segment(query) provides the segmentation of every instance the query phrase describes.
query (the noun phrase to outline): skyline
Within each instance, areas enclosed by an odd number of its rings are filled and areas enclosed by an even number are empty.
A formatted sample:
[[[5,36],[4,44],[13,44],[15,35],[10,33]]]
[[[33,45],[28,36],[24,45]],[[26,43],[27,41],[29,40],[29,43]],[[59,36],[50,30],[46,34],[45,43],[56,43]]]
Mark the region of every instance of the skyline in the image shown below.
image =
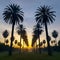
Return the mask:
[[[35,17],[34,16],[35,15],[35,11],[36,11],[37,7],[41,6],[41,5],[47,5],[50,6],[54,8],[52,10],[56,11],[55,15],[56,15],[56,18],[55,18],[56,19],[55,22],[53,24],[49,25],[48,30],[49,30],[49,35],[51,35],[52,32],[53,30],[57,30],[59,34],[59,36],[58,39],[60,39],[59,37],[60,37],[60,33],[59,30],[60,30],[59,24],[60,25],[60,21],[59,21],[59,14],[60,14],[60,11],[59,11],[60,9],[59,9],[59,5],[60,3],[59,3],[60,1],[58,0],[57,2],[56,0],[51,0],[51,1],[46,0],[44,1],[44,0],[39,0],[37,1],[37,0],[25,0],[26,1],[22,0],[21,1],[19,0],[17,1],[17,0],[14,0],[12,1],[12,0],[7,0],[7,1],[4,1],[4,0],[0,1],[0,3],[1,4],[0,7],[1,9],[0,9],[0,33],[1,35],[0,36],[1,36],[0,38],[0,41],[3,37],[2,36],[2,32],[6,29],[9,30],[9,32],[11,32],[11,25],[7,24],[3,21],[3,16],[2,13],[3,13],[4,9],[7,5],[11,3],[14,3],[18,5],[20,5],[23,11],[24,11],[24,21],[23,24],[26,27],[27,33],[28,34],[28,39],[30,40],[31,43],[31,38],[32,38],[32,31],[33,31],[33,27],[35,25],[36,22],[35,22]],[[45,37],[44,35],[45,35],[45,32],[42,34],[42,39],[44,39],[43,37]],[[6,26],[4,26],[5,24]],[[2,3],[4,3],[2,4]],[[49,3],[51,3],[49,4]],[[4,6],[2,7],[2,6]],[[3,27],[1,28],[1,27]],[[7,27],[5,28],[5,27]],[[52,29],[50,30],[50,29]],[[14,33],[14,34],[16,34]],[[9,26],[9,27],[8,26]],[[15,28],[16,29],[16,28]],[[1,37],[2,37],[2,38]]]

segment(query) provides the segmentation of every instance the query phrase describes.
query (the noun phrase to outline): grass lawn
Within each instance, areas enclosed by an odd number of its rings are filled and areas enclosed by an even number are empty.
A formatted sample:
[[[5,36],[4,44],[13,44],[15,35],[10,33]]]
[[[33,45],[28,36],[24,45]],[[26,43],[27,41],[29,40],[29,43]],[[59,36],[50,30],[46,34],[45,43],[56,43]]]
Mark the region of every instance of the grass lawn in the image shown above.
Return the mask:
[[[0,60],[60,60],[60,53],[54,53],[53,56],[48,56],[47,54],[43,54],[39,55],[41,54],[31,53],[24,53],[20,54],[20,55],[16,53],[11,56],[8,56],[8,53],[6,52],[2,53],[0,53]]]

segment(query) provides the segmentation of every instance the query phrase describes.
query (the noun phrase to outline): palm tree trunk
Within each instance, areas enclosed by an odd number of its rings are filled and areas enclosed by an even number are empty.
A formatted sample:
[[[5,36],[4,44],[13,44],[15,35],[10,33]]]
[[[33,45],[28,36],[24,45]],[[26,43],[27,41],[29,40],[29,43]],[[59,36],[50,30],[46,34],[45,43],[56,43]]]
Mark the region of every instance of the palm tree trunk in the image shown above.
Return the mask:
[[[37,40],[36,42],[36,53],[37,51]]]
[[[39,38],[39,53],[41,54],[40,42],[40,35]]]
[[[45,21],[45,26],[46,36],[47,42],[48,48],[47,46],[48,50],[48,55],[50,55],[51,57],[52,54],[49,41],[48,36],[48,32],[47,23]]]
[[[12,24],[12,28],[11,39],[10,47],[9,54],[11,57],[12,53],[12,48],[14,36],[13,37],[14,31],[14,24]]]
[[[21,34],[20,36],[20,54],[21,52]]]
[[[23,42],[23,49],[24,47],[24,40]]]
[[[24,40],[23,42],[23,53],[24,51]]]
[[[39,29],[38,27],[38,32],[39,44],[39,52],[41,55],[40,43],[40,37],[39,33]]]

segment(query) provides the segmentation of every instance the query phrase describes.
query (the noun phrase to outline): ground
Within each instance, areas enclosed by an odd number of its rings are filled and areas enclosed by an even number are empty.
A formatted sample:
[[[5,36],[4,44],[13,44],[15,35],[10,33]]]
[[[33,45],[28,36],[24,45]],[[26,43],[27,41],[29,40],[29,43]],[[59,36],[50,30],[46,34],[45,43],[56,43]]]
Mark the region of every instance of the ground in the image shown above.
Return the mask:
[[[11,57],[10,55],[9,57],[7,52],[3,52],[1,53],[0,54],[0,60],[60,60],[60,53],[54,53],[53,56],[48,56],[45,52],[44,54],[32,53],[23,53],[19,55],[19,53],[14,53]]]

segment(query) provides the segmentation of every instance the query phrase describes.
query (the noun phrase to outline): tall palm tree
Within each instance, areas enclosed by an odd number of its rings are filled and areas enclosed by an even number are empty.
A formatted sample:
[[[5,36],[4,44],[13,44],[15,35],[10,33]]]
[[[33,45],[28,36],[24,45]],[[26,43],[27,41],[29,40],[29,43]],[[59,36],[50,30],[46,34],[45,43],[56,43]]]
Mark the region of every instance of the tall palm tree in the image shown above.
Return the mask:
[[[48,29],[47,25],[54,22],[55,21],[54,16],[55,18],[55,13],[54,15],[55,11],[51,11],[52,8],[49,6],[44,6],[46,5],[38,7],[38,9],[37,9],[35,17],[37,22],[39,22],[43,25],[45,26],[46,36],[47,43],[48,47],[48,55],[52,55],[49,42],[48,37]]]
[[[9,55],[12,55],[12,46],[13,42],[14,30],[15,24],[19,24],[19,22],[23,22],[23,13],[20,7],[18,6],[20,5],[11,4],[8,6],[6,6],[5,11],[3,13],[3,17],[6,23],[12,24],[12,27],[11,38],[10,48]]]
[[[5,39],[5,41],[8,36],[9,35],[8,30],[6,30],[2,33],[4,34],[2,34]]]
[[[58,33],[55,29],[52,33],[52,37],[54,37],[55,38],[56,44],[57,46],[57,42],[56,39],[58,37]]]
[[[43,31],[41,26],[38,22],[34,29],[34,33],[37,37],[39,42],[39,51],[41,54],[40,47],[40,35],[41,35]]]

